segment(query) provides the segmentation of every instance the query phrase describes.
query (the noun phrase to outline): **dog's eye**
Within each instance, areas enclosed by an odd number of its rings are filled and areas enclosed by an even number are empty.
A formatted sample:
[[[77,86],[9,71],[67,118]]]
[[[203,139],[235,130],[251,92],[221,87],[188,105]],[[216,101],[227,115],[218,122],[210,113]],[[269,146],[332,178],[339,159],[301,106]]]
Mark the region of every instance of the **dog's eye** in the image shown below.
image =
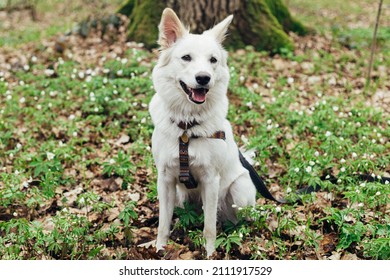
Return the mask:
[[[210,60],[210,62],[214,64],[215,62],[216,64],[217,60],[215,57],[211,57]]]
[[[185,55],[181,57],[182,60],[187,61],[191,61],[191,56],[189,55]]]

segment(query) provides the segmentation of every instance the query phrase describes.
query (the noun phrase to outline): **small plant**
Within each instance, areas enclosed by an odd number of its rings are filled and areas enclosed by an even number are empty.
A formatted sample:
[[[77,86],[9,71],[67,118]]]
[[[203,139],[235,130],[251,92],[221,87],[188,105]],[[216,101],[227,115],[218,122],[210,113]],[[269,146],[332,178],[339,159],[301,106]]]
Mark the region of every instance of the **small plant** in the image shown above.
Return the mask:
[[[126,189],[126,186],[134,181],[134,174],[136,170],[135,166],[134,165],[129,156],[128,156],[124,153],[121,151],[119,151],[117,156],[110,160],[111,161],[105,162],[103,164],[103,174],[107,175],[108,176],[112,176],[112,175],[121,177],[124,179],[122,187]]]
[[[224,234],[221,234],[218,238],[217,236],[215,247],[216,245],[216,248],[220,247],[225,249],[226,253],[229,254],[233,247],[234,246],[240,246],[242,243],[242,237],[239,233],[235,232],[232,232],[234,233],[228,235]]]
[[[183,206],[183,208],[177,207],[175,208],[174,213],[178,216],[179,220],[177,224],[177,227],[186,229],[190,228],[190,227],[198,224],[202,224],[204,218],[203,214],[199,214],[197,210],[195,205],[185,202]]]
[[[192,230],[188,231],[188,235],[190,239],[193,243],[195,247],[199,249],[203,247],[205,243],[205,241],[202,230],[196,229],[197,230]]]

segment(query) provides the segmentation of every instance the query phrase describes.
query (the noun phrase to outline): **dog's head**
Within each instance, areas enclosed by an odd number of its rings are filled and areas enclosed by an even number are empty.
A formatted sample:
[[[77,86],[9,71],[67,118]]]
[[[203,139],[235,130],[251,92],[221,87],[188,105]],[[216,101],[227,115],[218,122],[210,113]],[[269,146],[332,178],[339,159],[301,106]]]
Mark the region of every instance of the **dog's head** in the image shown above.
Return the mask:
[[[233,18],[232,14],[211,29],[206,31],[201,34],[190,34],[188,29],[185,28],[173,10],[167,8],[163,12],[159,28],[159,37],[158,42],[160,46],[161,53],[157,67],[165,80],[165,82],[173,83],[180,95],[172,98],[181,98],[186,97],[192,104],[201,104],[205,103],[206,99],[217,91],[226,94],[226,90],[229,77],[227,65],[227,54],[221,45],[225,37],[227,29]],[[156,88],[157,92],[160,89]]]

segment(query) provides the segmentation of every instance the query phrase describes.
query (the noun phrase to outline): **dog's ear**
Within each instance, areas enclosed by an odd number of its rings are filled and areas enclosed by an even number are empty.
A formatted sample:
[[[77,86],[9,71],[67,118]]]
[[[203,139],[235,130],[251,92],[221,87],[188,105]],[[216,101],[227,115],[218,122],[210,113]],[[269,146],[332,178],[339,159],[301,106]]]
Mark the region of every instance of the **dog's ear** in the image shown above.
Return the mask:
[[[233,15],[230,15],[227,17],[222,21],[216,25],[211,29],[205,32],[212,34],[215,37],[219,43],[222,43],[224,40],[226,36],[227,30],[229,26],[233,19]]]
[[[181,37],[188,33],[188,30],[186,30],[179,19],[174,11],[169,8],[163,10],[161,21],[159,25],[159,36],[158,43],[161,47],[163,49],[169,48],[171,46]]]

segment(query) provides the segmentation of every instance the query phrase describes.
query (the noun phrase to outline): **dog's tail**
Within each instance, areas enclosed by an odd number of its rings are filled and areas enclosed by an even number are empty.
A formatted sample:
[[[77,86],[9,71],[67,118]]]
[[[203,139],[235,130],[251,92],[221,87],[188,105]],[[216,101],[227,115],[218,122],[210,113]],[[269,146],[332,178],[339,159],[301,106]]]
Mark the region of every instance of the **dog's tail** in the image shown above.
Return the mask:
[[[258,174],[249,161],[253,162],[251,155],[253,155],[254,151],[255,150],[244,152],[244,154],[248,157],[246,157],[242,154],[240,150],[239,151],[239,155],[240,161],[244,168],[246,168],[249,172],[251,179],[255,186],[257,190],[263,197],[274,201],[280,203],[284,203],[288,202],[284,199],[278,199],[273,196],[268,189],[265,184],[261,177]]]
[[[266,186],[262,178],[258,174],[251,164],[253,161],[253,157],[254,149],[243,153],[247,156],[245,157],[239,149],[239,156],[241,163],[249,172],[251,179],[255,186],[258,192],[265,198],[282,204],[289,203],[302,203],[301,197],[295,200],[289,201],[283,198],[275,198],[270,192]],[[387,184],[390,182],[390,178],[384,177],[375,178],[372,175],[360,174],[356,176],[360,180],[371,182],[378,182],[382,184]],[[320,185],[316,184],[315,186],[308,186],[297,190],[296,194],[301,195],[319,191],[321,189]],[[333,184],[337,184],[338,179],[332,175],[324,175],[319,178],[323,181],[328,181]]]

